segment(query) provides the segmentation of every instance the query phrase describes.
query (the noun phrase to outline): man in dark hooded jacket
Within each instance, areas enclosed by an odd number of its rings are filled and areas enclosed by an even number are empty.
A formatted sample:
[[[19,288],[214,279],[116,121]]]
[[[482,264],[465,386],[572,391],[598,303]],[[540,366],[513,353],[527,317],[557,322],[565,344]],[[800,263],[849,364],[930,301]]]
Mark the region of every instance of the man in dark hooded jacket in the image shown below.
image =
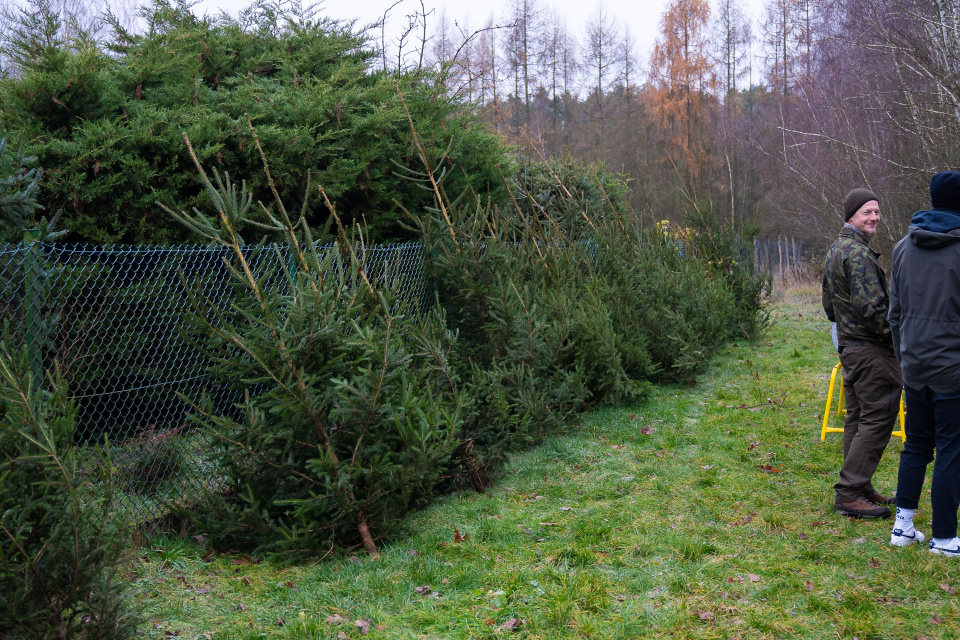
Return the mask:
[[[936,453],[932,482],[932,539],[929,544],[930,552],[960,558],[960,541],[957,537],[957,512],[960,505],[960,172],[946,171],[935,175],[930,182],[931,209],[914,213],[908,233],[893,249],[889,319],[895,349],[903,374],[907,412],[905,447],[901,455],[896,496],[897,513],[891,536],[891,545],[904,546],[923,541],[925,536],[914,528],[913,517],[919,502],[927,466]]]

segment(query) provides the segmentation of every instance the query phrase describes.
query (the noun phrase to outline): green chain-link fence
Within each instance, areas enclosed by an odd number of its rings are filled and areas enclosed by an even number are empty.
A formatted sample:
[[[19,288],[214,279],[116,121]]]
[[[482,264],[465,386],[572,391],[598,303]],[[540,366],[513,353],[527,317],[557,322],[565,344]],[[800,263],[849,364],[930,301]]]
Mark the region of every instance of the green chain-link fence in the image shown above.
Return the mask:
[[[195,396],[206,390],[217,407],[228,408],[242,401],[242,396],[215,386],[208,375],[206,358],[181,331],[190,308],[187,286],[226,307],[233,295],[223,249],[198,246],[152,247],[103,247],[69,246],[40,243],[27,231],[22,245],[0,247],[0,313],[13,339],[26,346],[35,376],[41,380],[45,372],[57,365],[79,410],[75,438],[82,455],[91,443],[109,441],[121,506],[139,522],[164,515],[163,501],[177,500],[200,483],[216,482],[216,471],[205,462],[203,436],[189,430],[185,417],[188,408],[177,393]],[[398,296],[422,309],[428,306],[432,291],[425,277],[422,245],[412,243],[366,247],[359,256],[371,281],[401,281]],[[248,249],[248,259],[258,273],[280,286],[283,281],[281,261],[290,260],[287,248],[275,245]],[[322,250],[336,250],[332,244]]]

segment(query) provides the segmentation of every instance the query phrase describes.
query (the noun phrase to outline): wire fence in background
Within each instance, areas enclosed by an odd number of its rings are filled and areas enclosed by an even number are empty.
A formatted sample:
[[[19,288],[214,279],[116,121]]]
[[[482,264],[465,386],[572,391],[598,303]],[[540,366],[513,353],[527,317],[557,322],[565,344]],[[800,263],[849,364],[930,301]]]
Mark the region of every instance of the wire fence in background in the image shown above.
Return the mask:
[[[191,308],[188,288],[226,310],[235,297],[224,249],[199,246],[149,247],[96,247],[44,244],[25,234],[25,244],[0,247],[0,313],[13,338],[26,349],[36,380],[57,364],[78,409],[74,438],[83,461],[95,464],[90,445],[109,442],[120,504],[133,520],[148,521],[165,515],[164,501],[176,501],[217,478],[204,456],[207,444],[201,434],[187,428],[187,405],[178,394],[195,398],[205,391],[216,407],[227,410],[243,401],[242,392],[215,385],[208,372],[209,362],[202,350],[182,331]],[[367,246],[357,255],[372,283],[395,282],[397,298],[421,311],[428,307],[432,290],[425,276],[423,249],[419,243]],[[269,286],[286,286],[283,267],[292,260],[288,246],[271,245],[247,249],[246,259]],[[338,251],[334,245],[324,245],[320,251]]]

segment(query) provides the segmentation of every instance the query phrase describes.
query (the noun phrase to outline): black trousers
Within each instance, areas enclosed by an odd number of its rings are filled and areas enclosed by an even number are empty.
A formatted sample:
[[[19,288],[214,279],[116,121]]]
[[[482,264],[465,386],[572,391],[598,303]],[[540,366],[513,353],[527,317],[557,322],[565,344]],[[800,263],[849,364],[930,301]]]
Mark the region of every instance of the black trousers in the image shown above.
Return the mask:
[[[897,507],[917,509],[927,466],[936,453],[931,490],[932,516],[932,535],[936,538],[954,538],[957,533],[957,512],[960,505],[960,394],[938,394],[926,387],[918,390],[906,387],[907,416],[906,430],[907,438],[900,460],[897,491]]]

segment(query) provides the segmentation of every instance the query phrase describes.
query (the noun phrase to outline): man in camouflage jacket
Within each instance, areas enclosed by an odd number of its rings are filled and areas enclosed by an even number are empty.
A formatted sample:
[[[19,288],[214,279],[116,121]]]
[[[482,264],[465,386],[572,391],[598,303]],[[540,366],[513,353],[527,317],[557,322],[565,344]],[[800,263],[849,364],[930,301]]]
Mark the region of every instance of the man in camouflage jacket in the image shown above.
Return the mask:
[[[836,322],[847,412],[844,427],[844,459],[838,482],[834,486],[836,494],[834,509],[842,515],[865,518],[889,517],[891,511],[884,505],[893,504],[894,499],[883,496],[872,486],[872,478],[888,442],[898,416],[902,383],[901,372],[895,356],[887,315],[889,299],[887,280],[879,261],[879,253],[870,248],[869,243],[874,236],[879,218],[878,197],[867,189],[854,189],[845,198],[843,204],[845,224],[827,254],[822,290],[822,305],[831,322]]]

